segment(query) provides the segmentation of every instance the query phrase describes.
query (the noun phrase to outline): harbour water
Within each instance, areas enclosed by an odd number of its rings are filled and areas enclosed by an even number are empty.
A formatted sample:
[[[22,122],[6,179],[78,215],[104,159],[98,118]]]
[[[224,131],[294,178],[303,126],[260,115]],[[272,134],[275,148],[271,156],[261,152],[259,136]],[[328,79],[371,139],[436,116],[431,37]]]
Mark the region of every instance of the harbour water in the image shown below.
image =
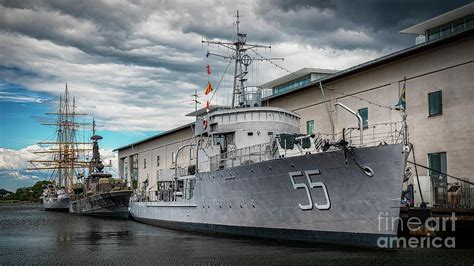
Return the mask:
[[[218,264],[233,265],[252,264],[256,265],[279,264],[295,264],[293,265],[327,263],[344,264],[429,264],[433,265],[444,264],[455,264],[474,265],[474,249],[403,249],[396,251],[383,251],[339,248],[268,241],[209,236],[165,229],[138,223],[131,220],[114,220],[43,211],[40,204],[0,204],[0,264],[14,265],[25,264],[130,264],[138,265],[151,264],[167,265],[172,264]]]

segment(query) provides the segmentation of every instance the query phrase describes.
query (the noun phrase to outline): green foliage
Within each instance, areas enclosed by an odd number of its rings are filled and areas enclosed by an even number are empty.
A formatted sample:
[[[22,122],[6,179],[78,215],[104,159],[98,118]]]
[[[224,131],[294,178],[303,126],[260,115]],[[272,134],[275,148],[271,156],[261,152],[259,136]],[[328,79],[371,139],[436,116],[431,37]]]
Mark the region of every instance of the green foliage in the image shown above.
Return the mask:
[[[17,200],[22,201],[39,201],[43,191],[43,186],[49,183],[49,181],[48,181],[42,180],[44,181],[39,181],[35,183],[32,187],[26,187],[18,188],[15,193],[13,193],[8,196],[1,198],[2,200],[7,201]]]
[[[7,195],[5,194],[10,194],[13,192],[4,189],[0,189],[0,196]]]

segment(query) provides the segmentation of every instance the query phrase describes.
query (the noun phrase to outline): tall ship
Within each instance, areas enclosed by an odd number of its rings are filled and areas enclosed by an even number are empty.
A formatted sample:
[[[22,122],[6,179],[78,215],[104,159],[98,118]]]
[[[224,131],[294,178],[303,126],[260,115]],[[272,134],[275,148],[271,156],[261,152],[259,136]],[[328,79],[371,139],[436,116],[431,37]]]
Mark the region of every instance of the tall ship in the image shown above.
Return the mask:
[[[339,138],[327,139],[321,134],[300,134],[300,115],[282,108],[261,106],[262,88],[246,86],[248,67],[253,59],[245,52],[259,46],[246,43],[246,35],[238,31],[239,21],[237,12],[237,36],[233,42],[208,42],[223,45],[236,53],[230,58],[235,60],[235,70],[232,103],[228,108],[212,108],[192,113],[196,118],[193,141],[180,147],[174,154],[174,172],[169,179],[161,178],[153,186],[157,187],[156,196],[148,195],[143,191],[138,191],[132,198],[130,204],[130,215],[137,221],[158,226],[206,233],[366,247],[377,247],[377,239],[397,236],[398,219],[391,227],[380,226],[380,215],[387,217],[399,217],[401,192],[407,153],[407,142],[400,140],[373,146],[363,145],[363,122],[359,115],[348,107],[339,103],[340,107],[354,115],[358,122],[358,128],[344,129]],[[181,168],[177,167],[179,155],[187,146],[192,146],[197,152],[196,164]],[[355,140],[348,137],[348,131],[361,133]]]
[[[49,175],[49,183],[43,187],[43,195],[42,193],[43,206],[45,210],[64,211],[68,211],[70,204],[70,198],[73,191],[73,183],[79,169],[87,167],[87,162],[83,160],[85,152],[89,149],[90,142],[78,142],[78,132],[85,124],[77,121],[77,117],[86,114],[76,112],[75,98],[70,96],[68,88],[66,83],[64,94],[61,94],[57,111],[46,113],[54,118],[40,124],[55,127],[55,140],[39,142],[38,145],[43,146],[47,146],[45,150],[34,151],[43,158],[28,161],[32,166],[26,170],[46,171]]]
[[[129,202],[132,191],[127,187],[125,182],[121,179],[112,178],[112,174],[108,173],[104,171],[105,166],[100,156],[98,141],[103,138],[95,133],[95,120],[93,123],[93,134],[91,138],[93,144],[92,151],[92,158],[89,164],[88,176],[84,178],[80,178],[74,186],[74,194],[72,198],[69,211],[72,213],[85,215],[111,217],[128,219],[129,213]]]

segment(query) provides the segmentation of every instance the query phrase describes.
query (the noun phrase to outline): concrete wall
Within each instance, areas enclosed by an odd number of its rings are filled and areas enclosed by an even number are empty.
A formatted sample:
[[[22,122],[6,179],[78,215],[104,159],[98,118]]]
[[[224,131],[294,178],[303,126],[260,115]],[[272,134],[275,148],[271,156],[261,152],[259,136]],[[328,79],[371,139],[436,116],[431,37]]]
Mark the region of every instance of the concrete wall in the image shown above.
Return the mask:
[[[365,140],[370,141],[370,135],[374,132],[388,130],[387,126],[373,126],[379,123],[401,121],[402,117],[399,111],[377,106],[393,107],[398,101],[404,77],[407,78],[406,86],[407,108],[410,140],[415,147],[417,162],[424,165],[428,165],[428,153],[441,152],[447,152],[447,166],[448,174],[460,177],[469,177],[474,181],[472,158],[474,151],[474,52],[474,38],[467,39],[413,56],[396,62],[322,85],[325,89],[326,98],[331,99],[330,112],[335,122],[336,132],[340,132],[343,127],[355,127],[357,124],[355,118],[339,107],[334,108],[334,102],[341,102],[355,110],[366,107],[369,111],[368,119],[369,129],[364,130]],[[295,112],[301,115],[301,132],[306,132],[306,121],[315,120],[315,131],[331,133],[331,129],[328,113],[319,87],[312,87],[308,89],[268,101],[269,105],[284,108]],[[442,90],[443,103],[443,115],[428,118],[428,93]],[[421,175],[428,175],[427,170],[419,169]],[[372,104],[356,98],[357,97],[370,101]]]

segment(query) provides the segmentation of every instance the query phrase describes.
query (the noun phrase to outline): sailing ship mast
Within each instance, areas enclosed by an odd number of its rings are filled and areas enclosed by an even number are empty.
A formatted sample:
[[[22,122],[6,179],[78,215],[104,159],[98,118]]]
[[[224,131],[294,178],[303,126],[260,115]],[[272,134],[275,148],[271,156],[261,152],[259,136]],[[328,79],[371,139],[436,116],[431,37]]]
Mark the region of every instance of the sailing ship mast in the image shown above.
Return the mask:
[[[40,123],[43,125],[53,125],[57,127],[57,132],[56,141],[50,142],[39,142],[40,145],[50,145],[46,151],[36,151],[35,154],[50,154],[49,159],[41,160],[34,160],[28,161],[34,166],[26,170],[52,170],[51,180],[57,182],[58,189],[64,186],[66,192],[73,192],[74,172],[76,168],[88,168],[88,162],[81,159],[81,154],[91,149],[87,146],[92,143],[86,142],[76,142],[77,132],[80,127],[87,125],[86,123],[80,123],[76,121],[76,116],[82,116],[87,114],[76,112],[75,97],[71,99],[68,88],[66,83],[64,95],[60,95],[59,107],[57,112],[46,113],[49,115],[56,116],[56,122],[52,123]],[[41,164],[37,167],[35,163]],[[81,149],[78,145],[82,145]]]

